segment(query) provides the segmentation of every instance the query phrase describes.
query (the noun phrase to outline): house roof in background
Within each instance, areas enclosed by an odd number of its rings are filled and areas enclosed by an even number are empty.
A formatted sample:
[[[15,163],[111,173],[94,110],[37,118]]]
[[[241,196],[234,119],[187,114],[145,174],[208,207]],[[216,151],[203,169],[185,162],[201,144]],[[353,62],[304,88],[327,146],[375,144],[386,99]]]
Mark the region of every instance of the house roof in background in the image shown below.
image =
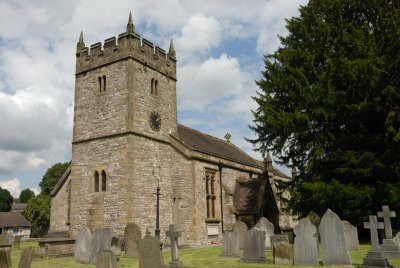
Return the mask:
[[[30,227],[31,225],[31,223],[24,217],[19,213],[15,212],[0,212],[0,228],[7,227]]]

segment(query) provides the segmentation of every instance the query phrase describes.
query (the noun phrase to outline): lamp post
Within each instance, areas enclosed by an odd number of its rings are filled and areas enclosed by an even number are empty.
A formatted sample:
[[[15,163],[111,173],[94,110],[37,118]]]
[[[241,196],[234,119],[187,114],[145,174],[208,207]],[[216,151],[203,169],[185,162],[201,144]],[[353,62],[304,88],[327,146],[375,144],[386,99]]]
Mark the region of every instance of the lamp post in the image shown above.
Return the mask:
[[[157,180],[157,184],[156,193],[155,193],[157,197],[156,214],[156,223],[155,236],[157,236],[160,240],[160,236],[159,219],[159,203],[160,191],[159,182],[159,178],[156,177],[154,173],[154,168],[153,171],[153,177]]]

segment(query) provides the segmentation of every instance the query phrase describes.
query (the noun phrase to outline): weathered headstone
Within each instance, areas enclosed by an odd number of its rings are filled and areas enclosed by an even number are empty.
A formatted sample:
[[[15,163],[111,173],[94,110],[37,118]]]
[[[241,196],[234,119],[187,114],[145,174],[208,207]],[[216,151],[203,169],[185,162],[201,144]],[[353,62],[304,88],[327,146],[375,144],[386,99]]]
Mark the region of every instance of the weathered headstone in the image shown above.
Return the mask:
[[[328,209],[321,219],[319,227],[319,232],[321,237],[321,241],[323,248],[323,265],[351,265],[351,260],[348,251],[344,233],[344,228],[342,223],[339,217],[335,213]]]
[[[183,267],[183,265],[182,261],[179,261],[178,242],[178,237],[182,236],[181,235],[181,232],[177,231],[175,225],[169,225],[169,229],[170,230],[166,231],[166,237],[168,237],[170,238],[171,250],[171,254],[172,260],[173,261],[169,262],[169,267],[173,268],[177,267]]]
[[[358,251],[359,249],[359,244],[357,227],[353,226],[352,224],[347,221],[342,221],[344,228],[345,233],[345,237],[347,245],[349,251]]]
[[[97,253],[97,263],[96,268],[119,268],[119,264],[116,255],[110,250],[102,250]]]
[[[147,231],[145,237],[140,241],[139,242],[139,268],[149,268],[147,267],[156,268],[162,268],[164,267],[163,260],[163,256],[160,247],[162,243],[158,240],[158,238],[150,235],[150,232]]]
[[[265,248],[267,249],[271,249],[271,245],[270,236],[273,235],[274,235],[274,225],[270,222],[265,217],[261,217],[255,226],[255,228],[256,228],[265,232],[265,238],[266,236],[265,243]]]
[[[382,217],[384,221],[385,235],[386,238],[382,240],[382,245],[380,246],[380,250],[386,258],[396,259],[400,258],[400,242],[393,238],[391,223],[390,218],[396,217],[396,215],[394,211],[390,211],[389,206],[382,206],[382,212],[378,212],[378,217]]]
[[[121,254],[122,246],[122,240],[124,239],[114,236],[113,236],[111,240],[111,252],[112,250],[114,254],[117,255],[117,256]]]
[[[0,233],[0,244],[1,246],[5,245],[9,245],[12,243],[10,243],[8,235],[6,233],[2,233],[1,235]]]
[[[283,241],[272,244],[274,245],[273,246],[273,252],[274,264],[277,265],[293,265],[294,258],[293,245],[289,244],[289,242]]]
[[[97,264],[97,253],[103,250],[110,250],[111,246],[111,232],[110,228],[102,228],[100,229],[96,229],[95,232],[94,236],[92,240],[92,246],[90,262],[92,264]]]
[[[18,249],[20,248],[21,236],[15,236],[14,239],[13,244],[14,248]]]
[[[245,231],[244,240],[244,251],[242,259],[241,257],[241,262],[248,263],[265,263],[266,260],[265,255],[265,233],[263,230],[259,230],[256,228],[252,228],[251,230],[247,230]]]
[[[34,252],[32,248],[26,248],[22,250],[22,251],[18,268],[30,268],[31,266],[32,261],[34,256]]]
[[[0,249],[0,267],[3,268],[12,268],[11,257],[11,250]]]
[[[316,226],[312,224],[308,218],[302,218],[294,228],[294,232],[295,236],[294,241],[294,265],[311,266],[318,266],[318,249],[317,230]]]
[[[316,212],[312,211],[307,215],[307,217],[313,225],[317,227],[318,229],[321,219],[320,217]]]
[[[238,234],[230,230],[226,230],[223,234],[222,243],[222,251],[221,256],[226,257],[239,257],[239,238]]]
[[[386,239],[392,239],[393,237],[391,223],[390,218],[396,217],[396,215],[394,211],[390,211],[389,206],[382,206],[382,212],[378,212],[378,218],[383,218],[384,222],[385,236]]]
[[[377,219],[377,217],[373,215],[370,215],[369,218],[369,222],[364,222],[364,228],[366,229],[370,229],[371,245],[371,250],[374,251],[379,251],[379,246],[378,231],[376,230],[380,229],[383,229],[384,227],[382,222],[378,222]]]
[[[131,223],[126,226],[124,233],[124,242],[125,254],[127,258],[137,258],[139,257],[138,248],[138,243],[141,239],[141,231],[140,227],[136,224],[135,223]]]
[[[270,238],[272,248],[274,244],[282,242],[289,242],[287,243],[291,242],[289,240],[289,236],[287,235],[271,235]]]
[[[239,248],[242,249],[244,248],[244,234],[246,230],[248,230],[247,226],[244,222],[239,220],[234,223],[232,227],[233,232],[234,232],[238,235],[239,239]]]
[[[90,260],[92,248],[92,236],[90,231],[88,228],[84,227],[85,228],[81,229],[77,236],[75,241],[74,256],[74,260],[79,263],[88,264],[90,263]]]

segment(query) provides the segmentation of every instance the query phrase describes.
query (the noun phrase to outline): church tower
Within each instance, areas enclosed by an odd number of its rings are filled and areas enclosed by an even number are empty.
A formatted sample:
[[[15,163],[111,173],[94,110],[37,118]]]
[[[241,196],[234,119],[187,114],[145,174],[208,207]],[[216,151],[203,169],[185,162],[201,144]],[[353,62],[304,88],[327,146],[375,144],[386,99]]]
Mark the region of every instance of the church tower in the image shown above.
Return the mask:
[[[143,221],[143,225],[149,225],[155,213],[148,219],[143,219],[142,214],[149,201],[143,200],[147,196],[153,200],[153,185],[155,180],[153,174],[163,161],[160,157],[160,153],[169,142],[171,133],[177,133],[176,74],[176,59],[172,39],[168,52],[136,34],[131,14],[130,13],[126,31],[118,36],[118,40],[114,37],[106,39],[103,45],[99,42],[86,48],[82,31],[77,45],[76,62],[75,102],[71,170],[71,202],[69,214],[70,231],[73,236],[84,226],[94,230],[101,227],[111,227],[114,233],[120,234],[127,223]],[[154,180],[149,183],[149,178]]]

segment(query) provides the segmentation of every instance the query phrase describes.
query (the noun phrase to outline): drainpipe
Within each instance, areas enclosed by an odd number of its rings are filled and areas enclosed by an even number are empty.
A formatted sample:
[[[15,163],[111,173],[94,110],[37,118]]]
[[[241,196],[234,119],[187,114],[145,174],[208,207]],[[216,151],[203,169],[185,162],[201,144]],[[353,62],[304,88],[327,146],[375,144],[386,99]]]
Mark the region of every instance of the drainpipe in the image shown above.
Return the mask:
[[[218,165],[219,169],[219,173],[220,177],[219,179],[220,183],[220,202],[221,218],[221,223],[222,233],[224,233],[224,227],[223,212],[223,208],[222,185],[222,171],[223,165],[220,161]]]

